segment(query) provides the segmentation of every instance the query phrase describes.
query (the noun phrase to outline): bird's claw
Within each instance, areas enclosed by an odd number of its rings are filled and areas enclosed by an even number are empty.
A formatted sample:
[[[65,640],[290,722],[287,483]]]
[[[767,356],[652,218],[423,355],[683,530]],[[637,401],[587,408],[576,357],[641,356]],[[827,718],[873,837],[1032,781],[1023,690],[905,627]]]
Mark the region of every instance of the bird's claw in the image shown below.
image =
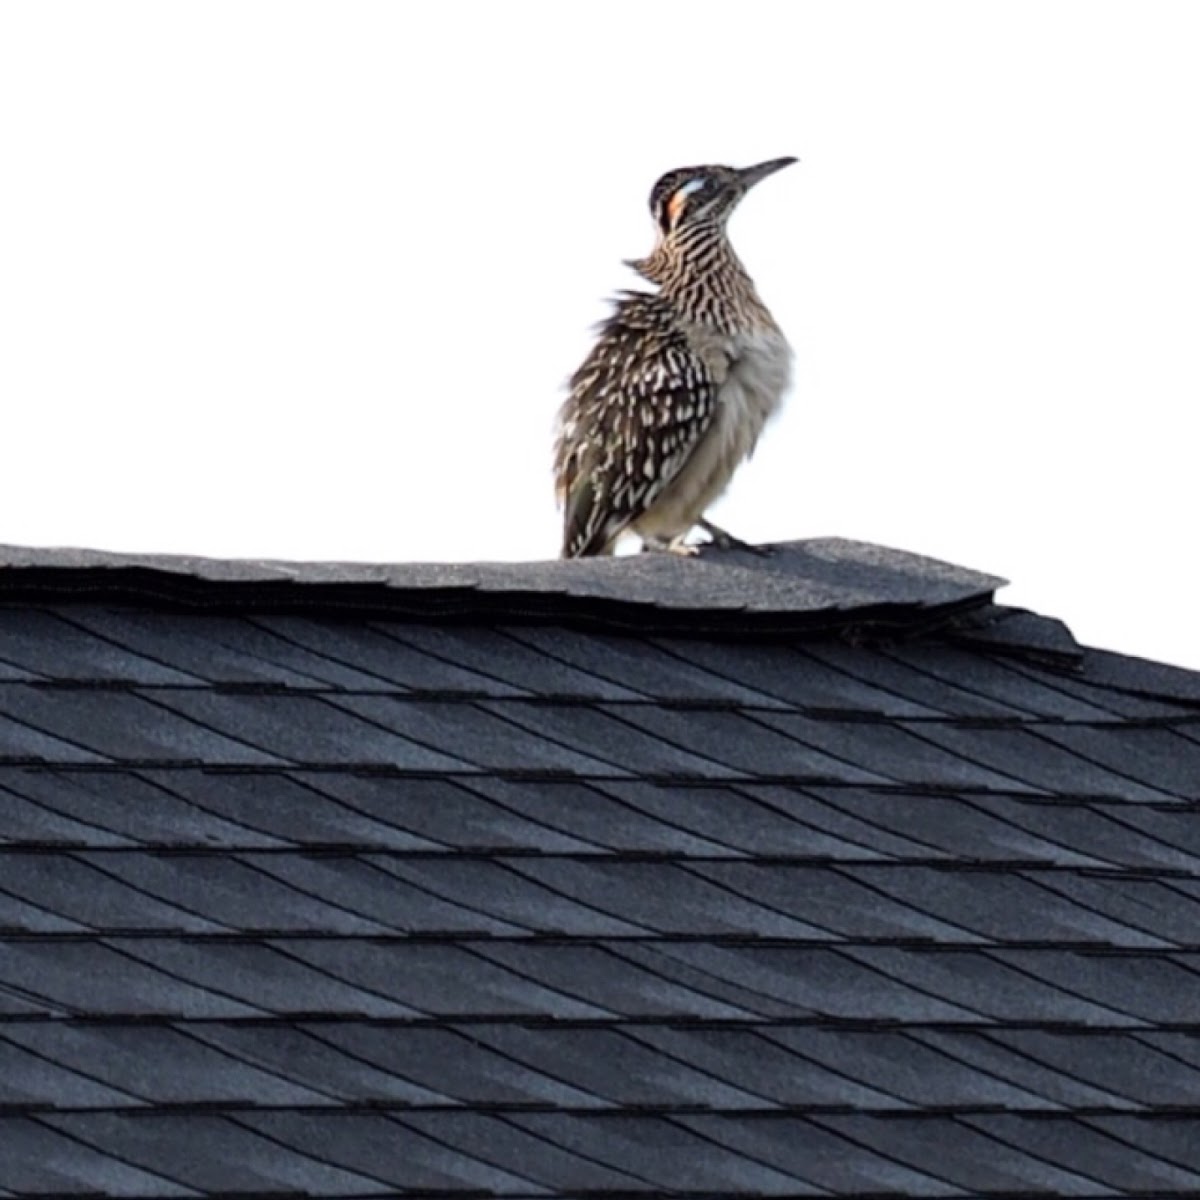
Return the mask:
[[[705,518],[701,518],[696,524],[708,534],[711,540],[709,544],[725,550],[740,550],[764,557],[769,557],[772,552],[770,547],[751,544],[737,538],[714,524]]]

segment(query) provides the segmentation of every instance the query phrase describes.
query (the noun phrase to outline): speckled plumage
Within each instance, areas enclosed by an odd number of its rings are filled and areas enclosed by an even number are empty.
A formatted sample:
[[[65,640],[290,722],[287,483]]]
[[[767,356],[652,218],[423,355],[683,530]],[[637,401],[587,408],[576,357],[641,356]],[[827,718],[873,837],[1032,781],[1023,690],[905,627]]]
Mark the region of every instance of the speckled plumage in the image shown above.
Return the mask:
[[[725,220],[750,185],[794,160],[784,159],[739,171],[725,167],[685,168],[665,174],[652,191],[651,207],[660,231],[652,256],[631,264],[660,291],[621,293],[590,354],[574,375],[560,413],[555,455],[556,486],[564,511],[563,557],[609,554],[623,531],[638,532],[648,549],[681,549],[686,535],[724,489],[738,464],[751,453],[764,424],[779,403],[790,379],[791,351],[725,236]]]

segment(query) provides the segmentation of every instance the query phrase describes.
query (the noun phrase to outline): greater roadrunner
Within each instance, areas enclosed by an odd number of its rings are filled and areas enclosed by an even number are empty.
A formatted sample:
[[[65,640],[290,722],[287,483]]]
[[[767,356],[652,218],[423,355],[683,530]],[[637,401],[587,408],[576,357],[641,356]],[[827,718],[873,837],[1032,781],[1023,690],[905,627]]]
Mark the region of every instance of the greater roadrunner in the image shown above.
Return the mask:
[[[731,540],[703,517],[707,507],[724,491],[738,465],[751,454],[768,418],[776,411],[790,382],[791,349],[726,237],[726,220],[749,188],[796,160],[787,156],[742,169],[714,165],[675,169],[656,182],[649,199],[659,238],[649,257],[628,264],[660,290],[622,292],[591,353],[570,380],[570,393],[560,411],[555,454],[556,487],[565,514],[563,557],[610,554],[623,531],[637,532],[645,548],[691,553],[683,539],[697,523],[719,540]]]

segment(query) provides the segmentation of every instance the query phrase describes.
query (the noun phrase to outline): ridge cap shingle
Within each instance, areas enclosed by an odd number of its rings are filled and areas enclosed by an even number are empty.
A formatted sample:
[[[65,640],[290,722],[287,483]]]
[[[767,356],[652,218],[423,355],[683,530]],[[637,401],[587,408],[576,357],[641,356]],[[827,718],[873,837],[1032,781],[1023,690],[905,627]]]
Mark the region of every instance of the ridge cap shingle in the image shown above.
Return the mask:
[[[692,558],[664,555],[544,562],[412,563],[297,562],[0,546],[0,602],[42,597],[148,601],[175,607],[372,611],[439,619],[486,615],[522,620],[583,618],[602,626],[707,630],[723,626],[771,628],[865,623],[904,624],[987,603],[1004,579],[916,554],[846,539],[818,538],[763,547],[766,553],[706,548]]]

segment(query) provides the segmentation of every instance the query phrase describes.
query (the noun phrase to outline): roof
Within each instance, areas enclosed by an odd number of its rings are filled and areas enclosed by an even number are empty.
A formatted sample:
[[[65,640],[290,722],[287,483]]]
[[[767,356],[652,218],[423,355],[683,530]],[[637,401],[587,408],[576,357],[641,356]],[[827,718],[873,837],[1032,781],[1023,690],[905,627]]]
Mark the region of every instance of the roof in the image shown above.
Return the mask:
[[[249,564],[7,549],[0,552],[0,1195],[631,1196],[1196,1195],[1200,1179],[1200,675],[1080,647],[1060,622],[995,604],[996,578],[881,549],[825,540],[750,553],[477,567]]]

